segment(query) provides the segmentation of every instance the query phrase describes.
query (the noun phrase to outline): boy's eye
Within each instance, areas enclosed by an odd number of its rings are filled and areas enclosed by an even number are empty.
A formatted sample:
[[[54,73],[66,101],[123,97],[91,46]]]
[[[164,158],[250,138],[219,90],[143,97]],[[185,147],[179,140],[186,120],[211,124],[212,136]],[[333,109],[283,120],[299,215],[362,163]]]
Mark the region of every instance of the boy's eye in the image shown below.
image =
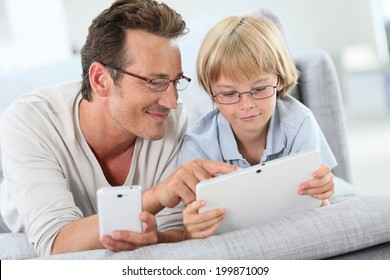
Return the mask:
[[[267,88],[264,86],[260,87],[254,88],[250,91],[253,93],[257,93],[262,92]]]
[[[221,94],[225,97],[235,97],[237,94],[237,92],[225,92],[227,93],[223,93]]]

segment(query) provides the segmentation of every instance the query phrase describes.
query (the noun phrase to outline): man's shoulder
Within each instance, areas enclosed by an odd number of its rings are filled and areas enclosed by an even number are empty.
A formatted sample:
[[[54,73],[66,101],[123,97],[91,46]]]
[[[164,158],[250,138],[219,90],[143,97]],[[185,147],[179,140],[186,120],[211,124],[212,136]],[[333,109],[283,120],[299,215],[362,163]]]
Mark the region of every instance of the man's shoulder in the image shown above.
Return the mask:
[[[71,82],[47,86],[38,88],[15,99],[8,107],[5,112],[9,111],[10,112],[16,111],[21,114],[26,111],[46,108],[54,112],[63,110],[68,106],[72,106],[79,92],[81,84],[78,80],[77,82]]]
[[[64,121],[64,117],[70,119],[72,118],[74,105],[77,98],[80,86],[80,82],[73,82],[71,83],[61,84],[39,88],[21,96],[14,100],[4,111],[1,116],[2,125],[6,126],[6,122],[10,125],[15,125],[17,124],[31,126],[32,128],[37,127],[42,125],[42,122],[55,122],[60,123]]]

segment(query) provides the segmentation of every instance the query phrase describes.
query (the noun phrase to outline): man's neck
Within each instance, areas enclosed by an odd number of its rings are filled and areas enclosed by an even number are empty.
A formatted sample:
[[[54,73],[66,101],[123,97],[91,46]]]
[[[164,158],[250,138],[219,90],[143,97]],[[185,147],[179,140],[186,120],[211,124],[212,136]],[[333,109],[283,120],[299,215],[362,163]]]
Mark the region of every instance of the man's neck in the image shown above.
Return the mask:
[[[111,119],[99,108],[90,102],[83,100],[80,102],[79,115],[80,129],[85,139],[95,156],[100,165],[103,172],[108,182],[112,185],[122,185],[125,181],[129,172],[135,144],[136,136],[124,133],[108,123]]]
[[[79,114],[80,129],[86,141],[97,157],[114,157],[123,153],[134,147],[136,136],[129,133],[123,132],[118,129],[113,125],[110,116],[106,115],[104,110],[92,103],[85,100],[80,101]]]

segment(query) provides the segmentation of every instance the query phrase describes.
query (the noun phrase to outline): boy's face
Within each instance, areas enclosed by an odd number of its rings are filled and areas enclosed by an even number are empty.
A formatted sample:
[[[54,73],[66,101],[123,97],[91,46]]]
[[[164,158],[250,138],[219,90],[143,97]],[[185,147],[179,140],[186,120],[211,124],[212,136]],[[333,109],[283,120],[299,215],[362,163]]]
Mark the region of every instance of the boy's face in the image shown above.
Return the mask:
[[[235,135],[242,141],[245,139],[251,138],[262,135],[266,135],[269,121],[275,109],[277,96],[276,90],[280,90],[284,87],[279,84],[277,88],[268,87],[267,89],[271,93],[265,96],[273,95],[267,98],[259,100],[255,100],[247,93],[241,94],[238,102],[233,104],[221,104],[217,103],[219,110],[224,117],[230,124]],[[242,79],[239,81],[233,81],[225,76],[222,75],[212,86],[212,91],[214,95],[227,92],[248,92],[255,88],[266,86],[276,86],[278,82],[277,74],[264,74],[255,79]]]

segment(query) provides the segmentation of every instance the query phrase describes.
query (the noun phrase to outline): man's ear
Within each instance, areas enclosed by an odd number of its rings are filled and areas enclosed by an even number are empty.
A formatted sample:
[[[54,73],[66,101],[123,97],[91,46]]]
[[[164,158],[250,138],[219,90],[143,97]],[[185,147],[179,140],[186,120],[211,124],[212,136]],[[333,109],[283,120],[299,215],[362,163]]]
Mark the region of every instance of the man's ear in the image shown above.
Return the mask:
[[[106,67],[102,64],[98,62],[93,62],[90,67],[89,70],[89,78],[92,89],[96,95],[103,97],[106,97],[108,93],[110,85],[111,79],[108,71]]]

